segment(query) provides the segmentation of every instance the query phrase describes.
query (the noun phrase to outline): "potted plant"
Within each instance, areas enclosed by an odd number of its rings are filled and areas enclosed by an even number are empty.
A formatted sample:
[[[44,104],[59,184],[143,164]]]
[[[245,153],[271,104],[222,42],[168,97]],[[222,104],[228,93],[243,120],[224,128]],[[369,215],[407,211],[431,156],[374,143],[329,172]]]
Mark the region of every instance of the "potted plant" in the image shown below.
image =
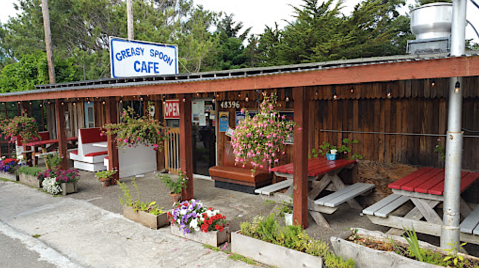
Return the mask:
[[[192,199],[193,200],[180,202],[172,211],[168,212],[168,219],[171,224],[171,232],[172,234],[216,247],[228,240],[228,235],[229,229],[226,222],[226,217],[221,214],[218,210],[214,210],[210,207],[208,208],[204,207],[200,201]]]
[[[18,176],[16,173],[16,171],[19,165],[19,160],[10,158],[3,158],[0,162],[0,177],[3,178],[13,181],[18,181]]]
[[[136,194],[137,198],[135,201],[133,199],[128,188],[125,183],[118,183],[124,195],[120,198],[120,202],[123,207],[123,215],[127,218],[134,221],[139,223],[145,226],[153,229],[157,229],[168,224],[167,213],[154,202],[146,203],[141,202],[138,187],[135,178],[133,178],[132,181]]]
[[[116,135],[117,143],[118,148],[125,148],[125,146],[131,147],[135,147],[139,144],[143,144],[146,146],[152,146],[153,149],[161,151],[165,140],[167,139],[168,129],[164,127],[150,115],[141,117],[135,114],[133,108],[129,107],[123,111],[121,118],[121,123],[113,124],[108,124],[104,126],[105,131],[101,134],[112,135]]]
[[[279,216],[284,217],[285,223],[288,227],[289,226],[293,225],[293,210],[292,195],[291,198],[286,200],[282,200],[282,201],[279,207],[277,208],[279,212]]]
[[[380,232],[374,232],[358,228],[351,229],[352,233],[346,234],[343,238],[335,237],[331,237],[331,242],[336,254],[346,257],[354,257],[358,267],[438,267],[442,266],[447,267],[475,267],[479,266],[479,258],[468,255],[457,253],[464,244],[458,245],[451,245],[452,247],[445,251],[432,245],[418,240],[417,236],[413,228],[410,230],[406,229],[407,236],[402,237],[391,235],[386,235]]]
[[[260,106],[260,112],[253,117],[249,116],[248,111],[241,110],[241,112],[246,114],[245,119],[240,122],[232,134],[231,143],[235,157],[235,161],[244,164],[241,166],[245,167],[245,163],[250,162],[252,166],[252,173],[254,173],[258,167],[263,169],[265,165],[272,166],[279,162],[279,155],[284,153],[285,143],[287,139],[291,137],[297,124],[292,121],[286,120],[286,116],[281,116],[275,109],[277,102],[277,96],[272,93],[269,96],[264,93],[264,99]]]
[[[359,159],[363,159],[363,156],[356,153],[352,153],[352,145],[360,142],[356,139],[352,140],[348,139],[342,139],[342,146],[336,146],[326,142],[324,142],[319,146],[318,150],[313,149],[311,155],[310,153],[310,158],[313,157],[315,158],[319,156],[326,156],[327,160],[336,160],[343,156],[348,159],[354,160]]]
[[[25,166],[20,166],[16,171],[16,173],[19,177],[19,181],[25,184],[35,187],[41,188],[42,186],[43,177],[38,176],[39,172],[40,174],[42,173],[42,169],[36,166],[31,167],[24,165]]]
[[[54,152],[52,153],[47,154],[44,156],[46,168],[52,170],[54,170],[59,169],[62,161],[62,156],[61,158],[58,152]]]
[[[23,143],[25,143],[41,138],[38,134],[38,127],[35,119],[25,115],[23,116],[17,116],[13,118],[9,119],[3,119],[0,125],[0,129],[4,136],[5,140],[10,141],[8,142],[14,143],[20,137]]]
[[[66,195],[72,193],[78,192],[78,181],[80,178],[78,171],[78,170],[74,169],[64,170],[58,169],[54,169],[56,170],[47,170],[43,176],[45,178],[54,179],[55,183],[60,187],[62,195]]]
[[[110,184],[111,180],[113,177],[117,172],[116,170],[107,170],[103,171],[99,171],[95,173],[95,177],[101,182],[103,187],[108,187]]]
[[[175,182],[168,174],[161,174],[157,176],[166,186],[170,191],[170,195],[172,199],[172,203],[174,204],[180,201],[181,199],[181,194],[183,190],[187,187],[187,183],[188,179],[185,173],[180,170],[178,173],[178,177]]]
[[[344,260],[333,253],[329,248],[328,244],[321,240],[315,240],[308,236],[300,226],[281,226],[275,217],[274,213],[267,217],[255,217],[253,222],[243,222],[240,226],[241,230],[237,232],[232,233],[231,242],[231,248],[233,252],[271,266],[280,267],[323,267],[323,262],[325,267],[336,267],[355,268],[355,262],[351,259]]]

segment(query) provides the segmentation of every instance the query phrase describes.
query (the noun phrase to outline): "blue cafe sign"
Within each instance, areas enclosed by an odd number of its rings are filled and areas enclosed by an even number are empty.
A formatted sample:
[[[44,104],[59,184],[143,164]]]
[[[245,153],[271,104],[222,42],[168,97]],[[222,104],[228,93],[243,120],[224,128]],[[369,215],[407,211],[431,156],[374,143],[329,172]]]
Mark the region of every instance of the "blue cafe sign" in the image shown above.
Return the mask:
[[[178,49],[176,45],[168,45],[152,43],[140,41],[131,41],[124,39],[114,37],[110,37],[110,47],[111,73],[113,78],[141,76],[155,75],[176,74],[178,73]]]

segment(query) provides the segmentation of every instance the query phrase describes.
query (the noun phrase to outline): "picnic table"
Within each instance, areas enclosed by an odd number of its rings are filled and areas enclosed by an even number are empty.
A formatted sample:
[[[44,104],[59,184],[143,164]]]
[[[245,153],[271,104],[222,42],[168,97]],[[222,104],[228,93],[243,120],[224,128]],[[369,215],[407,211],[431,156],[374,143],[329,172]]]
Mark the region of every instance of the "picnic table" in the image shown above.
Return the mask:
[[[418,170],[388,185],[392,190],[392,194],[362,211],[367,215],[373,223],[399,229],[399,231],[389,233],[398,234],[405,227],[409,228],[413,226],[417,232],[423,233],[440,237],[443,219],[436,211],[435,208],[444,202],[444,187],[445,173],[444,169],[426,167]],[[460,201],[460,213],[463,219],[461,226],[461,240],[475,243],[479,242],[479,240],[473,235],[475,231],[479,235],[479,228],[475,230],[479,222],[479,206],[473,211],[461,196]],[[479,179],[479,173],[464,171],[461,174],[461,186],[460,190],[461,194]],[[412,201],[413,207],[404,217],[393,215],[393,212],[405,205],[408,201]]]
[[[343,159],[332,161],[321,157],[319,158],[313,158],[308,160],[308,178],[310,185],[308,195],[308,208],[310,214],[317,224],[329,228],[330,225],[321,213],[327,214],[331,214],[335,212],[340,204],[347,202],[351,208],[362,209],[361,205],[353,198],[359,195],[368,193],[375,187],[372,184],[358,183],[352,185],[346,186],[338,174],[343,168],[353,169],[353,173],[357,173],[356,165],[357,161]],[[277,202],[286,201],[292,201],[290,196],[293,192],[293,173],[294,175],[293,163],[289,163],[272,169],[276,176],[287,178],[284,181],[255,190],[255,192],[260,194],[264,198]],[[325,196],[316,200],[316,198],[325,190],[333,191],[334,193]],[[286,189],[286,193],[279,193],[278,191]]]
[[[30,146],[28,147],[32,147],[32,150],[27,152],[31,153],[32,163],[35,167],[37,164],[36,156],[39,156],[38,152],[42,149],[41,156],[42,154],[47,153],[43,150],[46,145],[50,144],[54,144],[58,143],[58,139],[50,139],[46,140],[42,140],[34,141],[24,144],[25,147]],[[68,139],[67,137],[67,142],[72,141],[77,141],[79,137],[69,137]],[[31,154],[27,155],[30,156],[30,155]]]

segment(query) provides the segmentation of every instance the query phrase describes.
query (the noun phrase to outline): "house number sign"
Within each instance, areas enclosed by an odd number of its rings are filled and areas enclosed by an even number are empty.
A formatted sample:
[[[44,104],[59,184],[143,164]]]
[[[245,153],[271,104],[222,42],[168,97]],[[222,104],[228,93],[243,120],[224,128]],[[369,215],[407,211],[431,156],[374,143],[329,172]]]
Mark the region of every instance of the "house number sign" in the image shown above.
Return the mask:
[[[239,101],[223,101],[222,103],[221,101],[220,107],[223,108],[240,108],[240,106]]]

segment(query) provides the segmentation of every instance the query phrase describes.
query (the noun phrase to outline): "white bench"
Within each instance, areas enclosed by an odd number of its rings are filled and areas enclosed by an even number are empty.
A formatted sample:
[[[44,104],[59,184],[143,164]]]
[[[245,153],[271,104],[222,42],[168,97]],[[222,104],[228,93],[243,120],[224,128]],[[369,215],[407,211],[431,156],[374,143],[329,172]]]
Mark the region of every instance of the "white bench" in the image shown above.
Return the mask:
[[[366,193],[370,191],[375,188],[375,184],[360,183],[357,183],[347,186],[342,189],[323,197],[313,202],[317,205],[329,207],[334,208],[358,196]]]
[[[273,184],[268,186],[263,187],[255,190],[255,193],[270,196],[276,192],[283,189],[287,188],[291,186],[293,182],[293,180],[286,180],[278,183]]]
[[[107,137],[101,135],[101,128],[90,128],[88,129],[78,129],[78,150],[72,151],[70,153],[70,157],[74,162],[74,167],[79,169],[96,172],[96,171],[105,170],[104,159],[108,154],[107,150],[103,147],[99,147],[92,145],[95,143],[107,143]]]
[[[409,197],[396,194],[392,194],[363,210],[363,214],[367,215],[380,217],[383,218],[387,218],[389,215],[391,213],[398,208],[411,199]]]
[[[479,235],[479,205],[476,205],[475,209],[468,215],[460,225],[460,230],[461,232],[475,235]]]

